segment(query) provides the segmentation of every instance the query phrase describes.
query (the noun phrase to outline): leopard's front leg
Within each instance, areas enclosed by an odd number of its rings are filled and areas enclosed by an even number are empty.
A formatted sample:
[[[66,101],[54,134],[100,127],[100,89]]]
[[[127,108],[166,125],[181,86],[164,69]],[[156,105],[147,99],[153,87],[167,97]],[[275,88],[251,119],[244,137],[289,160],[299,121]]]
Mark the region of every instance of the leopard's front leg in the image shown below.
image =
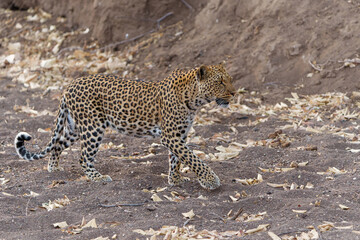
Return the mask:
[[[213,190],[217,188],[221,185],[220,180],[217,175],[213,171],[213,170],[200,159],[186,146],[185,142],[179,138],[174,138],[170,139],[164,134],[162,137],[162,144],[168,148],[176,157],[179,161],[175,162],[174,169],[170,164],[169,179],[169,183],[171,179],[181,179],[180,175],[178,170],[180,166],[180,162],[181,162],[190,167],[190,168],[197,176],[199,182],[202,187],[206,189]]]

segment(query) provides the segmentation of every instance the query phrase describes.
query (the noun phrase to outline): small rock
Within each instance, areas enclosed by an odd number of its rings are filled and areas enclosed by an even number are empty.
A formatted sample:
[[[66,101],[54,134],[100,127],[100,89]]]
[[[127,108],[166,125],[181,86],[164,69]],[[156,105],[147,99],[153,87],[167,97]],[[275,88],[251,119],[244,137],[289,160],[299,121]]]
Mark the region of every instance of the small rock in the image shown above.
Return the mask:
[[[157,208],[153,205],[150,205],[145,208],[149,211],[155,211],[156,209]]]
[[[313,85],[320,85],[321,83],[322,82],[318,79],[316,80],[314,80]]]
[[[6,64],[4,65],[13,64],[15,63],[15,54],[12,54],[6,57],[5,58],[4,63]]]
[[[300,43],[296,42],[294,43],[288,48],[288,52],[290,56],[294,56],[299,55],[301,50],[302,46]]]
[[[324,70],[320,72],[321,79],[322,78],[334,78],[336,77],[336,73],[334,71],[328,70]]]
[[[99,73],[103,73],[106,72],[106,68],[104,67],[102,67],[98,69],[97,72],[97,73],[101,74]]]
[[[13,43],[9,43],[8,45],[8,49],[13,52],[17,52],[20,51],[21,47],[21,43],[20,42],[17,42]]]

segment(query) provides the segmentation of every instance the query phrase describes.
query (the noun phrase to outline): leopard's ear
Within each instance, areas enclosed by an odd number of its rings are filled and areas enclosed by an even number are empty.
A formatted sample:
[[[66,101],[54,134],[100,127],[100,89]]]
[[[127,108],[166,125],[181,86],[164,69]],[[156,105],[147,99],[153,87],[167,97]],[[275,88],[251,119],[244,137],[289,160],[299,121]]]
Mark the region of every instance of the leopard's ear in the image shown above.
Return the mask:
[[[223,68],[225,68],[226,64],[226,62],[224,59],[223,61],[219,63],[219,66]]]
[[[197,71],[197,79],[200,81],[204,80],[206,77],[208,72],[208,68],[205,66],[203,65],[199,67]]]

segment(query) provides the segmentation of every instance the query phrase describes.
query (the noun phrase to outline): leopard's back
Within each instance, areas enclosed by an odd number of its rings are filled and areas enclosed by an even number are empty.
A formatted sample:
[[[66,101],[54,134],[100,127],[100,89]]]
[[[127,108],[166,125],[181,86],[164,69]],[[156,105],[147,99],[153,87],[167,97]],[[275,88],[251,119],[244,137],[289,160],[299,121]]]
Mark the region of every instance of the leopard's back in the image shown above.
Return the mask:
[[[76,124],[83,126],[88,125],[90,120],[94,124],[104,124],[108,127],[115,129],[122,133],[138,137],[146,136],[159,137],[160,110],[157,83],[148,82],[136,80],[130,80],[124,79],[111,75],[92,75],[86,77],[80,78],[74,81],[68,88],[65,95],[66,106],[71,112]]]

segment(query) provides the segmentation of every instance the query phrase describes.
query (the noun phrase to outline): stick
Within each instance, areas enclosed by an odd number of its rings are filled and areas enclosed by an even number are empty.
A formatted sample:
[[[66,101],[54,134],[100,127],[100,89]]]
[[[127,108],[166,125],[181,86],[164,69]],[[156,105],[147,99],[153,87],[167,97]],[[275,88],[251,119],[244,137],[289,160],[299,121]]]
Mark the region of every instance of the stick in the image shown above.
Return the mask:
[[[320,229],[318,232],[318,229],[315,228],[315,229],[319,236],[319,240],[323,240]]]
[[[119,45],[133,41],[135,41],[145,36],[146,35],[155,31],[155,29],[153,29],[149,31],[138,35],[132,38],[123,40],[118,42],[113,43],[98,49],[92,52],[94,52],[98,50],[104,50],[110,47],[115,47]],[[160,27],[160,22],[162,21],[169,16],[173,15],[173,12],[168,12],[170,13],[167,13],[163,16],[156,20],[157,25],[157,29],[161,28]]]
[[[7,38],[9,38],[13,36],[18,34],[19,33],[20,33],[25,30],[30,29],[30,27],[26,27],[24,28],[23,28],[8,35],[9,36],[1,37],[4,38],[6,37]]]
[[[167,13],[163,16],[160,18],[156,20],[157,24],[157,29],[161,28],[160,27],[160,22],[162,21],[169,16],[173,15],[173,12],[169,12]]]
[[[308,61],[311,66],[311,67],[320,72],[321,70],[322,72],[322,69],[316,66],[309,60],[310,61]]]
[[[237,217],[243,212],[243,208],[240,208],[235,215],[230,218],[230,220],[236,220]]]
[[[145,204],[145,201],[144,203],[140,203],[128,204],[121,204],[105,205],[100,203],[99,206],[102,207],[108,208],[115,207],[131,206],[141,206]]]
[[[181,0],[182,3],[188,8],[192,11],[194,11],[194,8],[188,3],[184,0]]]
[[[28,210],[28,206],[30,201],[32,197],[31,195],[26,205],[26,211],[25,216],[29,215],[27,214]]]
[[[211,212],[211,214],[212,214],[219,218],[225,223],[226,221],[224,218],[215,213]]]
[[[183,227],[184,227],[193,219],[188,218],[190,219],[188,219],[184,222]]]
[[[122,44],[129,42],[134,41],[152,32],[153,30],[150,31],[145,33],[143,33],[141,34],[132,38],[124,40],[114,43],[108,45],[98,49],[92,52],[94,52],[98,50],[104,50],[110,47],[115,47]]]
[[[191,235],[190,231],[186,225],[193,219],[188,218],[190,219],[188,219],[184,222],[183,227],[186,229],[189,236]]]
[[[83,50],[84,49],[78,46],[72,46],[74,47],[69,47],[61,49],[56,55],[57,56],[61,54],[62,52],[67,51],[79,50]]]

